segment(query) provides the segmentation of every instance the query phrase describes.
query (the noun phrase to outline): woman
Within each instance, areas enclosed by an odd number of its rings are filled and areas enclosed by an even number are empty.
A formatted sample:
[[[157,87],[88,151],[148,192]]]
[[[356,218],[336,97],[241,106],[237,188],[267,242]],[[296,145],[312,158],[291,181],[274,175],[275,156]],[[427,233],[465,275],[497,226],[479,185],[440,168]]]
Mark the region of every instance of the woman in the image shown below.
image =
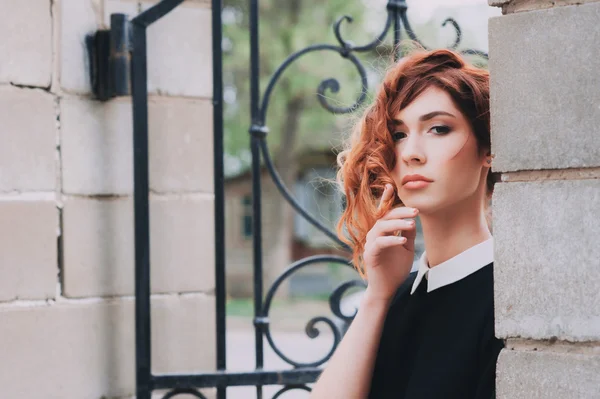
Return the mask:
[[[368,282],[358,313],[312,391],[311,398],[375,398],[477,399],[494,397],[496,361],[503,342],[494,336],[493,273],[493,240],[486,216],[494,182],[491,172],[489,101],[489,73],[467,63],[458,53],[448,50],[420,51],[405,57],[388,71],[372,105],[367,109],[351,139],[350,147],[339,155],[339,176],[348,204],[338,227],[341,237],[353,247],[355,265]],[[418,270],[412,272],[417,215],[421,220],[425,250],[418,262]]]

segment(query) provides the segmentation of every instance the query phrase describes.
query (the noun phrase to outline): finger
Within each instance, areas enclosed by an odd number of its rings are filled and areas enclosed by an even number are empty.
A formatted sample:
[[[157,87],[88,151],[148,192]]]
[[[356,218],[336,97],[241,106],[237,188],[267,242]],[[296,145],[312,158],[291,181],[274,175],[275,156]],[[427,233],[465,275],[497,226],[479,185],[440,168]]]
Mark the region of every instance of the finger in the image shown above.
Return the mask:
[[[393,193],[393,188],[391,184],[386,184],[381,198],[378,207],[378,209],[381,209],[382,205],[388,200],[392,197]]]
[[[395,234],[399,230],[408,230],[415,229],[415,220],[395,219],[391,219],[389,220],[379,220],[374,226],[373,231],[374,235],[378,236],[383,235],[391,235]]]
[[[419,212],[418,209],[409,207],[398,207],[391,210],[384,215],[380,220],[398,219],[403,218],[411,218],[417,216]]]
[[[381,236],[376,239],[374,243],[374,248],[377,250],[382,250],[391,247],[405,244],[408,240],[404,237],[392,236]]]

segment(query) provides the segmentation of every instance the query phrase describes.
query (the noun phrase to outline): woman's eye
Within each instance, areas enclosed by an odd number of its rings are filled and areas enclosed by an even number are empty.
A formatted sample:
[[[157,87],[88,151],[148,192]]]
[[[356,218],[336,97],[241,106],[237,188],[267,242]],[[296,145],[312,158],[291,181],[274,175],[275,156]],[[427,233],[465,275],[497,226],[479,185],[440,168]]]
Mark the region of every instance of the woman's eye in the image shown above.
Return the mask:
[[[437,132],[433,132],[438,135],[442,135],[446,134],[450,132],[450,128],[447,126],[441,125],[439,126],[435,126],[430,129],[432,130],[437,129]]]
[[[397,141],[405,137],[406,135],[405,133],[401,132],[394,132],[392,135],[393,140],[396,141]]]

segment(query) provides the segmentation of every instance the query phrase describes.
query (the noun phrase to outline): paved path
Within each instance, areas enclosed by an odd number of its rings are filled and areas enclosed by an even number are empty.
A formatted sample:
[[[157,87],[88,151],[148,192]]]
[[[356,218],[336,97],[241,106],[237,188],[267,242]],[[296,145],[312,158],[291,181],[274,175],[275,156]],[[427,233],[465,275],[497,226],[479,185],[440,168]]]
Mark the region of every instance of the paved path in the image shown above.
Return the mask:
[[[301,328],[296,332],[286,330],[273,332],[273,339],[280,351],[293,360],[299,362],[310,362],[324,357],[332,347],[333,341],[333,334],[329,331],[327,326],[321,324],[321,334],[315,339],[309,338]],[[232,371],[251,371],[255,369],[255,354],[254,333],[252,329],[230,328],[227,334],[227,368]],[[291,365],[280,359],[271,348],[265,338],[264,343],[264,370],[273,370],[292,369]],[[227,390],[227,399],[256,399],[256,389],[252,387],[234,387]],[[308,392],[299,390],[291,390],[280,396],[281,399],[308,399]],[[263,391],[263,399],[271,399],[282,386],[264,386]]]

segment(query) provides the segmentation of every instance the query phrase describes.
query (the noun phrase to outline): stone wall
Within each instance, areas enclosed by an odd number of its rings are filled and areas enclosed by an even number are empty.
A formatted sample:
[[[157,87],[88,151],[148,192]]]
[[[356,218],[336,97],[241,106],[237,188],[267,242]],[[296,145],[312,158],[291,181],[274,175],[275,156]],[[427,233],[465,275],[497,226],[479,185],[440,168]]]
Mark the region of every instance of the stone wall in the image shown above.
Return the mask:
[[[489,0],[490,5],[503,7],[503,15],[489,20],[491,89],[492,149],[495,156],[493,170],[502,173],[502,182],[496,185],[493,208],[496,259],[495,278],[496,334],[508,343],[499,356],[497,381],[498,397],[507,399],[554,398],[600,398],[600,158],[600,55],[600,1]]]
[[[134,281],[132,126],[132,105],[128,96],[104,103],[92,100],[84,35],[106,27],[111,13],[121,12],[134,16],[154,3],[129,0],[23,0],[3,2],[0,22],[0,222],[0,398],[38,399],[129,398],[135,394]],[[211,8],[208,1],[195,0],[187,1],[148,29],[151,248],[152,282],[153,372],[195,372],[215,370],[213,191]]]

